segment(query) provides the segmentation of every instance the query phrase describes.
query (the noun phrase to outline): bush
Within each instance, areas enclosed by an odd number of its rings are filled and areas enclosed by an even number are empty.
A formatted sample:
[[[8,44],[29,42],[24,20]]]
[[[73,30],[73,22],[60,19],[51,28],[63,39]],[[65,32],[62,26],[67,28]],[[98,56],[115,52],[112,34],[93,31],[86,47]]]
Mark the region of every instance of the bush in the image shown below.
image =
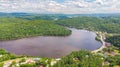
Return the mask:
[[[32,63],[30,64],[23,64],[19,66],[21,67],[36,67],[36,64]]]

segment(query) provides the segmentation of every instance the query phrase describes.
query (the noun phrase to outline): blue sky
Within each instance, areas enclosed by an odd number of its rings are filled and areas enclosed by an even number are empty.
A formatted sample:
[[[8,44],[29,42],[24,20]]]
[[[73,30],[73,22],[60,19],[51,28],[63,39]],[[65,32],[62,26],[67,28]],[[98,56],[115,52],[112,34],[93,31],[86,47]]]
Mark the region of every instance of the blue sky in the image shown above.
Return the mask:
[[[59,3],[64,3],[66,1],[64,0],[54,0]]]
[[[0,12],[23,12],[38,13],[56,13],[71,14],[81,14],[85,13],[83,14],[88,13],[119,13],[120,11],[120,1],[118,0],[0,0]]]
[[[96,0],[84,0],[87,2],[94,2]]]

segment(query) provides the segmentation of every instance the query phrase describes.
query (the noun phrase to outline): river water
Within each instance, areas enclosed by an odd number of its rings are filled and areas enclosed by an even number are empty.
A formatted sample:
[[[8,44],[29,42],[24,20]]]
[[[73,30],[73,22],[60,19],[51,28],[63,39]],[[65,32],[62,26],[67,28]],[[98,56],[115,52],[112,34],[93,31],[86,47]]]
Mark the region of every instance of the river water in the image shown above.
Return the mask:
[[[16,40],[4,41],[0,41],[0,48],[6,49],[9,52],[14,53],[18,55],[27,55],[34,56],[45,57],[49,57],[56,58],[65,56],[69,54],[73,51],[76,51],[82,49],[90,50],[94,50],[102,46],[101,42],[95,40],[96,34],[93,32],[85,30],[80,30],[72,28],[71,27],[72,34],[69,36],[64,36],[66,37],[62,36],[63,37],[57,36],[42,36],[27,38],[20,39]]]

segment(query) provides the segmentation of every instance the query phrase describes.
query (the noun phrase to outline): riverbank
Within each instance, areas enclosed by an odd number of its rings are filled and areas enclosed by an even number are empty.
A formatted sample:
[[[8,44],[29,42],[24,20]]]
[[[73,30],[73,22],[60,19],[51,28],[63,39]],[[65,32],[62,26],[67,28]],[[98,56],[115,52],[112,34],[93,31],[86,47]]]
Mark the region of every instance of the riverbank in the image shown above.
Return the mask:
[[[105,43],[107,42],[104,41],[105,37],[105,35],[101,33],[98,35],[100,36],[100,40],[102,44],[103,45],[99,48],[90,52],[95,53],[96,53],[103,50],[105,47],[106,49]]]

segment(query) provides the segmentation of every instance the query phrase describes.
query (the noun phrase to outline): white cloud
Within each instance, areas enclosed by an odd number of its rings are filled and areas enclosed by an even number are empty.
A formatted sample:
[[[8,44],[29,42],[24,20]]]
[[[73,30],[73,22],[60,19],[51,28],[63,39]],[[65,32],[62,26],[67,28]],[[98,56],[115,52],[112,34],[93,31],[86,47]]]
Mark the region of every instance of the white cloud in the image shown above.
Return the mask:
[[[0,11],[3,12],[30,12],[45,13],[49,12],[56,13],[74,13],[72,14],[81,13],[100,13],[115,12],[120,12],[120,6],[119,8],[120,1],[116,0],[97,0],[91,1],[89,0],[89,2],[84,0],[65,0],[65,2],[63,3],[59,3],[54,0],[0,0]]]

